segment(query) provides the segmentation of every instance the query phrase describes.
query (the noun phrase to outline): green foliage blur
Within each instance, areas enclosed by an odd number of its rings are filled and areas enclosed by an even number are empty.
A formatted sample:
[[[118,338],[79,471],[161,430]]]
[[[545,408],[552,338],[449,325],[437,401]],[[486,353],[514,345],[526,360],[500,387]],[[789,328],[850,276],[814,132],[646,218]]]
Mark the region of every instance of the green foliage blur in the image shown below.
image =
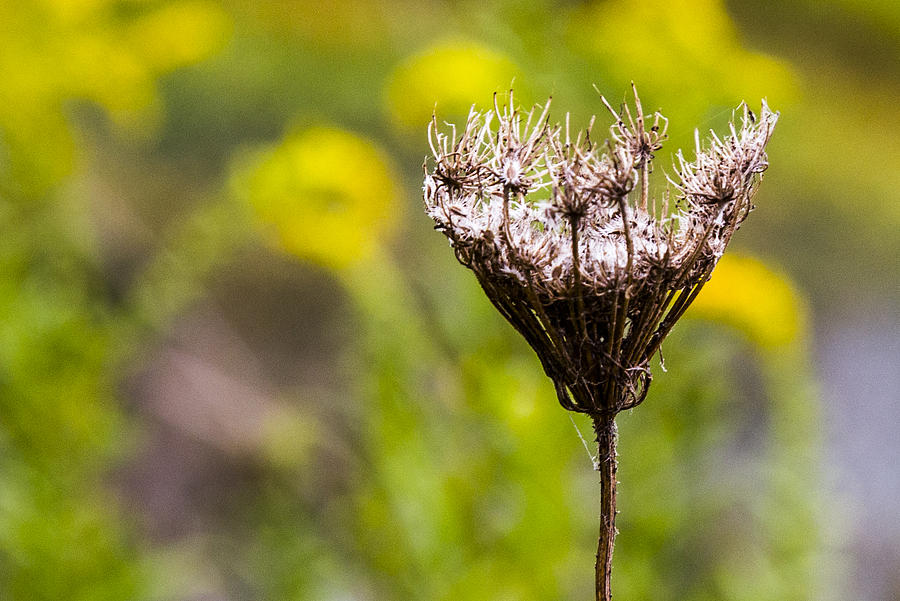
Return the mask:
[[[420,210],[421,167],[431,113],[452,122],[513,84],[523,104],[553,96],[557,120],[569,109],[576,124],[603,112],[594,85],[608,97],[622,100],[634,79],[646,106],[671,118],[669,150],[692,146],[693,129],[721,128],[741,99],[782,110],[758,204],[729,257],[670,340],[646,404],[620,418],[620,512],[613,584],[618,600],[822,600],[840,590],[827,549],[817,390],[810,361],[811,311],[833,312],[848,300],[884,296],[882,268],[898,255],[898,166],[900,8],[891,2],[789,0],[726,4],[718,0],[557,2],[364,0],[26,0],[0,3],[0,597],[16,601],[443,599],[509,601],[590,598],[598,505],[596,476],[576,430],[588,437],[589,424],[562,411],[534,355],[494,310]]]

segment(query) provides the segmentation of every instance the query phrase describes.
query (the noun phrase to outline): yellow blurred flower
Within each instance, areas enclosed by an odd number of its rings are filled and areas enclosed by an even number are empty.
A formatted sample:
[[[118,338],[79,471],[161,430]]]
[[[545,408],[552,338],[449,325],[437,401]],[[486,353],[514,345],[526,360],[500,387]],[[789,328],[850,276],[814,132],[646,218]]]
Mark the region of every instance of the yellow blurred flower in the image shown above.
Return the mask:
[[[704,115],[710,105],[733,106],[742,100],[755,101],[765,97],[783,107],[796,93],[790,72],[785,65],[768,56],[750,51],[741,46],[737,30],[721,0],[609,0],[590,2],[572,11],[568,31],[570,44],[602,62],[603,70],[616,79],[611,85],[622,85],[630,80],[641,81],[641,92],[651,97],[671,96],[674,89],[678,91],[680,103],[666,112],[673,122],[694,122]]]
[[[148,68],[158,72],[166,71],[201,60],[223,44],[230,27],[226,14],[215,5],[205,0],[186,0],[165,5],[130,24],[123,32],[123,40],[127,46]]]
[[[786,345],[805,334],[807,316],[804,303],[788,279],[772,270],[755,258],[730,255],[725,255],[718,264],[711,278],[686,313],[687,317],[708,319],[734,327],[743,333],[753,343],[764,349],[772,349]]]
[[[233,180],[237,194],[252,207],[259,220],[267,226],[279,246],[289,252],[331,268],[341,269],[370,257],[399,221],[395,178],[387,156],[373,142],[349,132],[334,128],[318,127],[290,135],[278,146],[264,150],[237,170]]]
[[[173,69],[203,59],[222,46],[230,29],[226,14],[214,2],[203,0],[137,3],[120,0],[37,0],[29,2],[0,2],[0,108],[0,152],[7,160],[0,167],[0,184],[10,184],[24,194],[39,195],[69,172],[75,147],[64,114],[64,105],[71,100],[89,100],[103,107],[117,124],[141,128],[152,122],[157,97],[156,78]]]
[[[505,92],[510,86],[518,71],[514,63],[505,55],[471,41],[447,41],[431,47],[407,60],[396,68],[387,83],[386,92],[387,109],[393,121],[401,127],[418,130],[423,129],[436,109],[442,120],[466,115],[474,99],[490,98],[493,92]]]

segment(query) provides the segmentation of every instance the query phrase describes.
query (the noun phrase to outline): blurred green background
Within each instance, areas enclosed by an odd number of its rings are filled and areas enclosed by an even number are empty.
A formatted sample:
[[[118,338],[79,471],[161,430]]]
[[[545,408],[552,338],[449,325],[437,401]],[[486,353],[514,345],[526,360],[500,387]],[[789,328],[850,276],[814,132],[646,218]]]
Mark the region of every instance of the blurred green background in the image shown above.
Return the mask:
[[[770,146],[770,165],[753,213],[709,285],[670,339],[646,404],[620,418],[620,498],[613,590],[620,600],[900,600],[900,318],[900,5],[891,0],[633,1],[237,0],[22,0],[0,3],[0,599],[14,601],[466,600],[519,601],[590,599],[599,492],[589,457],[533,354],[494,310],[420,209],[421,168],[431,111],[452,122],[513,84],[523,104],[554,98],[553,118],[581,124],[603,109],[593,85],[617,103],[636,81],[645,107],[670,117],[670,142],[658,156],[657,191],[676,147],[691,147],[694,128],[722,130],[737,103],[765,98],[783,115]]]

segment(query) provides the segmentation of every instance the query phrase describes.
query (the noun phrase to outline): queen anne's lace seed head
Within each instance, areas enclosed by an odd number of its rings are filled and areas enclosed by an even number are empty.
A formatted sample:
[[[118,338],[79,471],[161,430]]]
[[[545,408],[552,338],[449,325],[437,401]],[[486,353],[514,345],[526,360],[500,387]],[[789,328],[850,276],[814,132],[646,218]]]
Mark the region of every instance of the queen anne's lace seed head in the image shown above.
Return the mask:
[[[753,207],[751,199],[768,159],[764,151],[778,117],[764,102],[757,117],[743,104],[739,126],[730,123],[730,134],[722,140],[715,133],[704,148],[697,137],[695,160],[689,163],[679,150],[673,184],[676,197],[649,201],[649,176],[655,152],[662,147],[668,122],[660,113],[645,115],[635,91],[635,111],[626,104],[618,113],[603,101],[615,117],[607,143],[597,144],[591,137],[591,127],[572,138],[567,115],[565,126],[548,123],[550,101],[523,114],[514,106],[511,92],[508,104],[488,112],[471,111],[461,133],[453,126],[442,132],[434,119],[428,130],[434,165],[430,172],[426,161],[424,187],[426,211],[449,239],[459,261],[474,272],[490,300],[535,349],[565,408],[593,415],[612,414],[642,402],[650,382],[649,360],[705,283],[732,236]]]

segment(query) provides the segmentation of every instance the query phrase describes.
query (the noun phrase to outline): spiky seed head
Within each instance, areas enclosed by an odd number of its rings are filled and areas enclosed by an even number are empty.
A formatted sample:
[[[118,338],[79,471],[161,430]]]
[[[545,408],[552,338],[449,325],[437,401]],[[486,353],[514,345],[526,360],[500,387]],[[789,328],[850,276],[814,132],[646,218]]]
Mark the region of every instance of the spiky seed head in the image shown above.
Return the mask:
[[[768,165],[765,149],[779,115],[764,103],[757,117],[743,104],[739,124],[730,123],[730,133],[722,140],[714,132],[705,147],[698,140],[694,160],[688,162],[680,151],[676,155],[676,171],[669,179],[676,193],[670,204],[669,192],[648,203],[648,174],[666,136],[668,122],[659,112],[645,115],[635,89],[634,110],[627,104],[618,112],[602,99],[615,118],[605,145],[592,141],[589,128],[572,138],[568,127],[549,123],[550,102],[524,113],[509,103],[487,112],[471,111],[462,130],[441,131],[434,118],[428,131],[434,167],[425,169],[424,192],[426,210],[450,242],[460,262],[474,272],[490,300],[534,348],[547,374],[554,380],[560,402],[568,409],[593,415],[614,413],[641,403],[650,383],[649,361],[669,331],[703,286],[733,235],[753,207],[751,200],[762,173]]]

